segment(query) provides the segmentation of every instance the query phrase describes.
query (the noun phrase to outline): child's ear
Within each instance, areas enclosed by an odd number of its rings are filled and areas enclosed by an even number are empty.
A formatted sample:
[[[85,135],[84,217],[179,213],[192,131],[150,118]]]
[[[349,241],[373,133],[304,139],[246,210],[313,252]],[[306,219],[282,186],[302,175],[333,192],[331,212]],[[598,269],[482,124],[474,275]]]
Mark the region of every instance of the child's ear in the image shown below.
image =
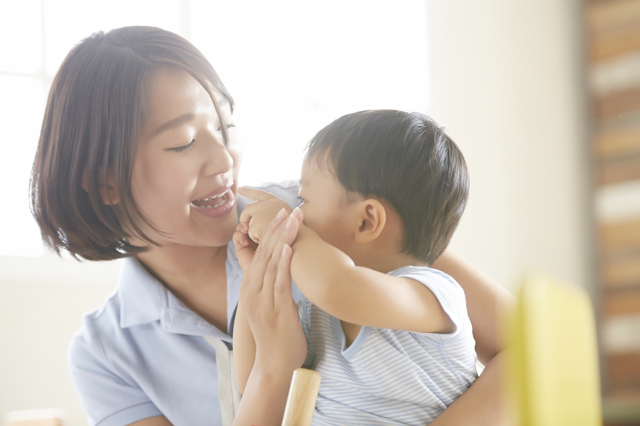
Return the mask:
[[[120,198],[116,183],[115,177],[112,170],[110,170],[107,175],[107,182],[100,182],[100,186],[99,190],[102,200],[105,205],[114,205],[120,203]],[[88,172],[86,167],[83,173],[82,180],[81,184],[84,190],[88,192]]]
[[[381,202],[375,199],[367,199],[361,203],[361,208],[359,209],[360,219],[360,223],[359,227],[356,231],[355,238],[356,242],[361,243],[368,243],[376,239],[385,227],[387,218],[384,206]]]

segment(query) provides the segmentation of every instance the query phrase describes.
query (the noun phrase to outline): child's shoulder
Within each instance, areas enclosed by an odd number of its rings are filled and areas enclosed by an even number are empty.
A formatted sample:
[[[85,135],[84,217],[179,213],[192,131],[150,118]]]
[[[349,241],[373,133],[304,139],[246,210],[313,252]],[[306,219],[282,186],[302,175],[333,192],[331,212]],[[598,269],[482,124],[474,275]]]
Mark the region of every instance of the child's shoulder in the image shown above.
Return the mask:
[[[421,282],[424,279],[436,280],[437,282],[448,283],[456,287],[460,287],[456,280],[449,275],[437,269],[424,266],[416,266],[408,265],[389,272],[388,274],[399,277],[404,277],[416,279]]]

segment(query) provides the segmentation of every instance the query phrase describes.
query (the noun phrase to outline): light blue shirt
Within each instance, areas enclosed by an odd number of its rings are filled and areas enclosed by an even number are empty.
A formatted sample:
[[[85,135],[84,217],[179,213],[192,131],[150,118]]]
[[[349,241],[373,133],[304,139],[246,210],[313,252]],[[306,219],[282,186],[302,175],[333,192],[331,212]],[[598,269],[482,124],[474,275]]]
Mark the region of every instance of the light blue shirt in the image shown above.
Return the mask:
[[[438,270],[422,267],[407,266],[388,273],[394,276],[411,278],[425,285],[436,297],[456,328],[452,333],[421,333],[363,326],[355,340],[348,347],[340,321],[310,303],[308,299],[302,298],[298,303],[301,322],[308,340],[308,354],[305,363],[322,376],[312,424],[316,426],[355,425],[361,426],[428,425],[476,380],[476,354],[471,322],[468,316],[464,291],[451,277]]]
[[[227,246],[226,272],[227,276],[227,335],[189,309],[148,272],[135,258],[124,258],[118,287],[100,308],[84,316],[82,327],[72,340],[68,357],[69,369],[83,407],[88,416],[90,425],[111,426],[125,425],[150,417],[163,415],[175,426],[211,425],[221,425],[220,405],[218,401],[218,376],[215,350],[203,337],[208,336],[223,340],[231,349],[234,318],[242,275],[233,244]],[[278,184],[267,184],[260,187],[293,205],[297,204],[297,182],[291,181]],[[247,200],[239,197],[238,211],[247,205]],[[293,290],[295,301],[302,295],[294,285]]]

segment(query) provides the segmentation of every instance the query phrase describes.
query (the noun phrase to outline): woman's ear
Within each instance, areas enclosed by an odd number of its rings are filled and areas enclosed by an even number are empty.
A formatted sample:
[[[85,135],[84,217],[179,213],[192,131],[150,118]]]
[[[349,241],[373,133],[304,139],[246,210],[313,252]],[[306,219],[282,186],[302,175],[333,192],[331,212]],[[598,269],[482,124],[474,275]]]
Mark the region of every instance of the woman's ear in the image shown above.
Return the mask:
[[[360,203],[362,204],[360,210],[359,208],[360,222],[359,228],[356,230],[355,237],[356,242],[361,243],[368,243],[376,239],[380,235],[386,224],[387,217],[384,205],[379,201],[375,199],[367,199]]]
[[[107,175],[107,181],[103,183],[101,178],[99,191],[103,202],[106,205],[114,205],[120,203],[120,198],[116,183],[115,177],[112,171],[110,170]],[[88,192],[88,172],[86,168],[85,169],[82,178],[81,184],[84,190]]]

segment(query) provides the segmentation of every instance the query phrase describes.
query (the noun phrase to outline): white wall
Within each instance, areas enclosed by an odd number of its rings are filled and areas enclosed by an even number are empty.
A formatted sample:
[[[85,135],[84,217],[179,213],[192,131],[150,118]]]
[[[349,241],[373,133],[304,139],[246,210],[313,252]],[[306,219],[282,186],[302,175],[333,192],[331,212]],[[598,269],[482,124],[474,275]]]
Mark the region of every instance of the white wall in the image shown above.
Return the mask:
[[[431,115],[446,128],[465,153],[472,177],[471,200],[452,246],[463,256],[510,289],[526,271],[543,271],[567,281],[589,287],[592,283],[589,261],[588,206],[586,195],[583,101],[581,91],[581,46],[578,37],[577,20],[580,15],[576,0],[471,0],[430,0],[429,5],[429,34],[432,92]],[[112,289],[117,275],[117,265],[92,265],[67,262],[66,276],[47,277],[47,265],[54,260],[48,259],[35,271],[17,275],[20,259],[0,259],[0,335],[2,359],[0,363],[0,416],[9,410],[58,406],[68,410],[68,425],[82,425],[86,422],[66,372],[66,348],[71,335],[78,329],[82,312],[97,307]]]
[[[590,207],[588,197],[586,127],[583,92],[581,29],[580,24],[581,11],[577,0],[541,0],[519,1],[495,0],[470,1],[430,0],[429,5],[429,20],[432,114],[460,146],[467,159],[471,175],[471,192],[470,201],[452,246],[465,257],[508,288],[515,290],[517,282],[528,272],[541,272],[592,290],[593,280],[589,266],[590,246],[588,227]]]
[[[82,314],[99,306],[115,287],[119,266],[116,262],[94,264],[87,262],[81,264],[74,260],[55,259],[48,256],[41,260],[39,269],[26,271],[21,278],[12,273],[21,266],[32,268],[32,259],[10,258],[0,258],[0,425],[6,412],[20,410],[57,407],[66,410],[67,426],[86,425],[87,422],[67,371],[66,354],[71,337],[80,327]],[[47,277],[47,271],[54,266],[59,274]]]

